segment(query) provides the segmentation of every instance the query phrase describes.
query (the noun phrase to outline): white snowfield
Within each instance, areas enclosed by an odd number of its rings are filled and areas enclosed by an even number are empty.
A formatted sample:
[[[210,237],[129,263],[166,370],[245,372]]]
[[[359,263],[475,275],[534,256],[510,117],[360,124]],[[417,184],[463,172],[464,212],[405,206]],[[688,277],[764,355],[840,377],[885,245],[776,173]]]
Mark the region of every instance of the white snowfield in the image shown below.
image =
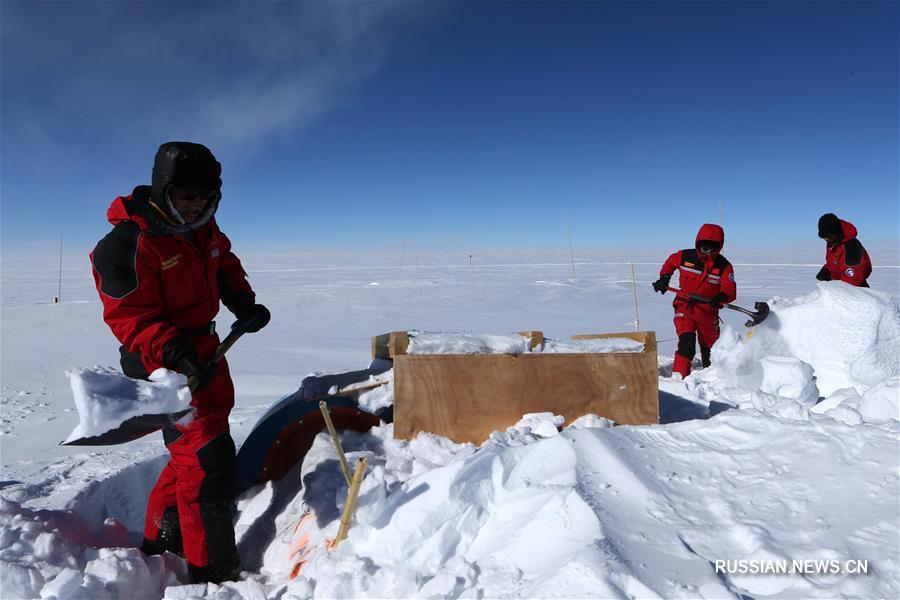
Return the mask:
[[[27,419],[47,414],[44,397],[69,407],[64,378],[58,392],[23,361],[11,370],[7,345],[3,351],[4,452],[0,510],[0,596],[4,598],[179,598],[540,597],[583,598],[900,597],[900,408],[898,269],[877,267],[870,290],[812,281],[818,266],[736,266],[741,306],[772,296],[769,320],[749,331],[739,315],[729,314],[710,367],[682,380],[671,377],[671,295],[661,299],[647,290],[660,264],[638,264],[642,329],[655,329],[660,340],[660,426],[615,426],[590,414],[561,430],[562,419],[550,413],[533,414],[478,447],[424,434],[409,442],[392,439],[392,425],[341,436],[351,464],[364,455],[369,463],[350,536],[332,551],[325,547],[336,533],[347,490],[330,437],[320,434],[304,461],[279,482],[254,487],[239,498],[236,530],[247,579],[223,584],[184,585],[184,565],[177,556],[145,557],[138,549],[147,494],[166,458],[159,439],[110,448],[50,450],[74,424],[74,411],[43,423],[46,447],[30,436]],[[362,270],[297,270],[296,281],[275,257],[245,261],[261,299],[272,298],[273,328],[242,340],[229,355],[239,396],[231,423],[239,442],[269,403],[292,390],[309,369],[337,371],[363,367],[370,334],[425,325],[447,331],[519,331],[533,328],[565,334],[629,330],[630,268],[610,260],[579,263],[579,279],[566,279],[563,260],[502,263],[503,269]],[[29,349],[26,336],[7,337],[8,317],[18,309],[23,328],[45,318],[42,308],[81,313],[83,327],[97,303],[28,309],[26,286],[4,284],[4,336]],[[115,356],[111,335],[81,350],[82,334],[70,338],[88,364],[104,363],[96,348]],[[40,359],[50,373],[78,366],[63,353]],[[306,560],[293,580],[296,540],[308,534]],[[377,406],[393,398],[390,384],[362,396]],[[589,322],[600,297],[612,316],[598,324]],[[342,348],[344,331],[362,338],[343,349],[346,364],[328,348]],[[391,290],[395,305],[367,296]],[[90,324],[92,335],[101,337],[103,322]],[[465,297],[466,317],[455,307]],[[302,324],[316,328],[301,337]]]

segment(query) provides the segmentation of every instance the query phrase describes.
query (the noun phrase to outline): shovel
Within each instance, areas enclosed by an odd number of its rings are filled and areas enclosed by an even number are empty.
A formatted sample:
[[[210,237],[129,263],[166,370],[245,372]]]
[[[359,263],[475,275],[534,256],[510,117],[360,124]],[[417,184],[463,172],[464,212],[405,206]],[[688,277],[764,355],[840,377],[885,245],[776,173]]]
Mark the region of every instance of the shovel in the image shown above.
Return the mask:
[[[243,334],[258,324],[260,320],[260,316],[256,312],[253,316],[243,321],[237,321],[232,324],[231,330],[224,340],[222,340],[212,356],[207,363],[206,367],[209,368],[220,362],[225,354]],[[199,377],[195,375],[188,378],[188,386],[191,391],[195,391],[200,382]]]
[[[93,446],[114,445],[129,442],[169,426],[190,412],[190,408],[171,413],[138,415],[125,420],[118,426],[99,435],[79,438],[59,444],[67,446]],[[217,364],[240,337],[259,323],[259,317],[255,315],[248,319],[234,323],[229,334],[219,345],[206,365],[207,369]],[[197,376],[193,376],[188,379],[187,387],[193,392],[201,382]]]
[[[754,306],[757,311],[753,311],[733,304],[727,303],[722,306],[737,311],[749,316],[749,320],[745,322],[745,327],[753,327],[763,322],[769,316],[770,308],[766,302],[756,302]],[[686,295],[689,299],[699,303],[712,304],[712,299],[690,293],[684,293],[679,288],[668,287],[667,289],[678,294]]]

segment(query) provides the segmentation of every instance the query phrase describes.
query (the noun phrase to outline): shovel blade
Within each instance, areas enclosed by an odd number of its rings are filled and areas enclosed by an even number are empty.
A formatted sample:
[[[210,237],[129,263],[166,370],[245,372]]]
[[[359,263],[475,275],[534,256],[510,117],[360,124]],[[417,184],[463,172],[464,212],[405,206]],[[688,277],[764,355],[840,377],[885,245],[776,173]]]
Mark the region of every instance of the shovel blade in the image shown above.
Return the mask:
[[[139,415],[125,420],[117,427],[96,436],[84,437],[59,443],[64,446],[102,446],[122,444],[129,442],[172,425],[191,410],[187,409],[173,413]]]

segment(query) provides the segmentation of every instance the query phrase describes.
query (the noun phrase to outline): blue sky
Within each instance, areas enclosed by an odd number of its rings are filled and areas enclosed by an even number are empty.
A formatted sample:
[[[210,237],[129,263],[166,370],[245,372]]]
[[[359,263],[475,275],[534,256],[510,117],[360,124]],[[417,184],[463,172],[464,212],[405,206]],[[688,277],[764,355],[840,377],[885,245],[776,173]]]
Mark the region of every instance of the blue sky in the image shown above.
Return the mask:
[[[217,217],[224,231],[243,245],[354,248],[406,244],[408,248],[447,249],[455,247],[535,248],[565,246],[564,213],[568,213],[577,247],[685,246],[703,221],[718,222],[722,202],[727,238],[745,245],[814,242],[817,216],[830,210],[858,225],[862,240],[897,240],[900,227],[898,12],[897,2],[473,2],[333,3],[15,2],[1,2],[0,177],[2,242],[68,240],[89,245],[109,229],[104,212],[112,199],[149,180],[153,154],[160,143],[177,138],[206,143],[223,163],[223,200]]]

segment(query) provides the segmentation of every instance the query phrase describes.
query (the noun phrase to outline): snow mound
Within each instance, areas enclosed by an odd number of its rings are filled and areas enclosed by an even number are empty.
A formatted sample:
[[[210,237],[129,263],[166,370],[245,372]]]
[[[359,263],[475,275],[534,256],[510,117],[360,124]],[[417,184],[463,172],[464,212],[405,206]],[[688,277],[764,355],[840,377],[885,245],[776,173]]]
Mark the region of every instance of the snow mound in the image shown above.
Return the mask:
[[[812,409],[849,425],[857,425],[863,423],[867,423],[884,427],[888,429],[900,429],[900,378],[895,377],[884,380],[873,386],[860,395],[855,388],[840,390]]]
[[[542,347],[530,348],[530,340],[520,335],[473,334],[412,331],[410,335],[409,346],[407,352],[411,354],[508,354],[517,355],[531,352],[542,353],[595,353],[618,352],[641,352],[645,349],[643,343],[627,338],[608,338],[566,341],[547,338]]]
[[[763,373],[760,388],[751,392],[750,406],[762,411],[776,414],[785,418],[806,419],[808,412],[818,401],[819,393],[816,385],[812,367],[808,364],[796,358],[775,356],[761,359],[760,364]]]
[[[726,412],[714,418],[658,427],[601,427],[557,428],[562,419],[549,413],[531,414],[505,432],[497,432],[478,449],[425,434],[410,442],[394,440],[390,424],[364,434],[344,434],[349,461],[366,455],[370,462],[349,538],[332,551],[325,544],[334,537],[347,490],[327,435],[319,435],[301,470],[304,488],[286,510],[272,517],[277,534],[267,547],[262,571],[268,576],[267,597],[674,597],[738,597],[780,593],[784,597],[894,597],[900,587],[896,577],[829,575],[754,577],[716,573],[712,566],[717,559],[746,560],[868,560],[872,573],[896,573],[896,553],[887,551],[900,532],[893,492],[897,484],[895,435],[875,427],[854,427],[814,413],[807,421],[788,420],[752,410]],[[271,483],[242,500],[242,521],[265,512],[285,482]],[[295,559],[291,552],[298,523],[309,528],[309,553],[296,579],[288,578]],[[805,369],[800,362],[774,369],[767,383],[802,401],[804,388],[784,388],[778,375]],[[866,503],[858,505],[859,484],[869,491]],[[302,504],[313,509],[304,522]]]
[[[85,437],[93,437],[114,429],[130,418],[141,415],[173,413],[189,408],[192,397],[184,375],[164,369],[158,369],[150,374],[150,381],[133,379],[110,367],[96,366],[92,368],[77,368],[66,372],[69,378],[75,404],[79,414],[79,422],[67,438],[66,442]]]
[[[899,374],[898,351],[900,344],[900,311],[887,294],[869,289],[850,286],[842,282],[820,282],[815,292],[795,299],[774,299],[769,302],[771,313],[764,323],[742,334],[727,326],[712,351],[713,367],[717,379],[730,382],[732,389],[757,390],[763,386],[767,368],[773,369],[762,360],[771,357],[786,357],[800,360],[812,368],[819,394],[827,396],[842,388],[854,388],[861,393],[871,386]],[[800,372],[794,372],[799,379],[795,385],[802,385]]]
[[[186,580],[186,566],[182,559],[170,554],[148,557],[135,548],[129,548],[128,531],[113,518],[106,519],[100,527],[70,512],[28,509],[15,502],[0,497],[0,588],[3,598],[54,598],[61,600],[84,598],[134,599],[141,598],[159,598],[166,587]]]

